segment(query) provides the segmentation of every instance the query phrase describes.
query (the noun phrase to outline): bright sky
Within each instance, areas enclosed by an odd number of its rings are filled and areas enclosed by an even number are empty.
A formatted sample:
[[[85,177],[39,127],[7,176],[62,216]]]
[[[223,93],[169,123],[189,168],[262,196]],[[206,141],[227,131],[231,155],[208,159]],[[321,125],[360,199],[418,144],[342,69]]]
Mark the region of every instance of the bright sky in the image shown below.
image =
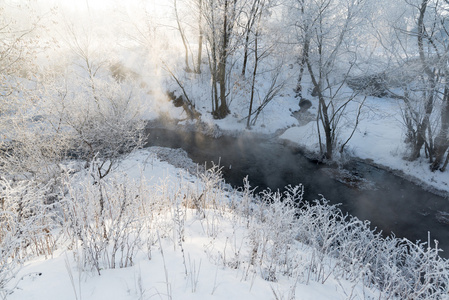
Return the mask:
[[[112,7],[115,5],[116,1],[112,0],[80,0],[76,1],[72,0],[57,0],[54,2],[59,3],[68,8],[76,10],[84,10],[88,8],[91,9],[99,9]],[[136,2],[134,1],[121,1],[127,3],[132,2]]]
[[[94,10],[102,9],[111,8],[115,6],[125,7],[129,7],[146,6],[147,8],[152,10],[157,9],[165,4],[167,4],[166,0],[52,0],[54,4],[59,4],[70,9],[77,10],[87,10],[87,8]]]

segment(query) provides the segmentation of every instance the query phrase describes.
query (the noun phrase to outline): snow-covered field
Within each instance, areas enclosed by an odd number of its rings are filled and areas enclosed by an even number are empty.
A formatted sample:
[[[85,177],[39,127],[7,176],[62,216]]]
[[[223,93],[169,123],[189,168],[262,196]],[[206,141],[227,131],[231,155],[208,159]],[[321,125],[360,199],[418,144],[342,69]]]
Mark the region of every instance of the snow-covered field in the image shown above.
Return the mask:
[[[27,261],[7,286],[11,292],[2,296],[8,300],[113,299],[305,299],[315,300],[328,299],[393,299],[389,293],[417,297],[439,286],[447,277],[448,263],[435,257],[433,250],[407,245],[412,252],[407,265],[397,268],[393,258],[401,257],[401,248],[396,252],[396,240],[384,240],[372,234],[363,223],[354,218],[343,224],[329,216],[337,213],[336,208],[323,205],[309,206],[298,219],[292,202],[301,198],[301,188],[293,189],[289,195],[265,194],[272,203],[270,207],[256,202],[247,189],[240,192],[230,190],[223,181],[217,169],[195,176],[158,158],[156,152],[162,157],[166,151],[174,164],[190,169],[193,165],[181,150],[175,151],[162,148],[151,148],[138,151],[122,162],[117,170],[110,174],[104,192],[111,206],[105,205],[108,217],[105,224],[109,238],[105,245],[102,230],[96,232],[98,216],[88,214],[96,211],[95,190],[89,175],[82,171],[70,185],[68,194],[72,196],[79,192],[86,197],[63,200],[62,210],[71,215],[72,221],[54,229],[55,248],[46,254]],[[117,209],[113,203],[115,194],[121,195],[117,199],[125,203],[127,193],[134,199],[128,208]],[[431,269],[436,272],[420,283],[414,281],[412,273]],[[380,261],[376,269],[367,261]],[[76,237],[82,237],[83,243]]]
[[[297,219],[297,207],[288,205],[289,200],[299,200],[300,196],[279,195],[270,193],[260,195],[269,206],[261,204],[248,191],[234,191],[224,183],[217,170],[191,176],[197,169],[181,150],[151,148],[138,151],[121,162],[119,168],[107,177],[100,189],[83,167],[67,179],[67,190],[53,218],[61,223],[51,223],[52,231],[41,231],[28,249],[25,262],[13,278],[6,272],[0,273],[7,278],[6,290],[0,292],[5,299],[204,299],[391,299],[395,298],[426,299],[424,295],[437,295],[435,299],[447,299],[448,262],[438,257],[436,250],[395,238],[384,239],[370,231],[369,225],[354,218],[345,219],[336,208],[321,202],[315,206],[307,204],[302,216]],[[425,162],[410,163],[402,159],[406,152],[398,103],[392,99],[367,98],[359,126],[346,148],[348,154],[395,170],[440,190],[449,191],[447,173],[431,172]],[[285,93],[274,100],[263,110],[256,125],[249,130],[243,121],[247,107],[244,98],[235,97],[229,117],[215,121],[208,110],[207,97],[198,97],[197,107],[202,114],[202,122],[219,131],[237,134],[248,131],[272,136],[284,131],[280,138],[288,140],[312,152],[318,152],[316,121],[299,121],[291,115],[298,107],[298,100],[291,94]],[[146,118],[153,119],[163,116],[170,119],[183,120],[181,126],[189,123],[182,109],[142,91],[141,96]],[[346,115],[348,126],[341,126],[340,138],[344,140],[352,131],[351,123],[356,107],[350,106]],[[191,93],[202,94],[205,89],[192,83]],[[315,100],[309,96],[313,104],[309,111],[311,116],[317,113]],[[100,203],[109,200],[105,215]],[[430,275],[421,281],[420,275],[423,271]],[[405,260],[407,264],[396,263]]]
[[[65,237],[60,238],[58,249],[46,257],[41,256],[27,262],[11,282],[9,288],[16,287],[6,298],[10,300],[41,299],[49,300],[72,299],[293,299],[308,299],[312,300],[329,299],[369,299],[364,297],[372,296],[377,298],[378,293],[362,286],[363,278],[347,280],[334,277],[330,271],[326,269],[326,278],[319,279],[319,274],[310,274],[317,271],[305,269],[308,262],[313,261],[311,249],[297,242],[292,243],[289,255],[297,261],[297,266],[290,266],[292,275],[265,280],[262,276],[268,276],[266,266],[258,263],[249,264],[254,245],[251,244],[252,225],[254,221],[224,208],[223,203],[216,205],[217,209],[208,209],[201,213],[196,209],[182,206],[179,194],[187,195],[190,189],[203,189],[205,182],[166,162],[160,161],[155,153],[169,152],[173,150],[157,148],[139,151],[123,162],[113,176],[125,174],[131,181],[147,178],[148,189],[167,193],[167,209],[159,212],[157,219],[142,237],[141,250],[137,251],[132,262],[132,266],[114,269],[100,268],[100,275],[88,265],[84,265],[82,245],[75,246]],[[174,162],[189,167],[189,162],[181,152],[170,157]],[[219,201],[230,201],[231,196],[224,193]],[[303,270],[298,269],[299,263],[304,264]],[[279,276],[279,272],[275,272],[269,276]],[[265,247],[270,248],[268,239]],[[149,238],[153,242],[147,245]],[[105,261],[110,258],[101,257]]]

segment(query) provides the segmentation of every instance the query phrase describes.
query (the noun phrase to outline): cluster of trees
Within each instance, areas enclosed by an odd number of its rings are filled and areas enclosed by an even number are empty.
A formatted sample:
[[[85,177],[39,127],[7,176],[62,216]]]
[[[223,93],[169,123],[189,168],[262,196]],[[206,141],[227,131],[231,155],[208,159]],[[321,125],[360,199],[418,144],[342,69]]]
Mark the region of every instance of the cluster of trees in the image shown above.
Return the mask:
[[[293,91],[300,100],[310,94],[318,109],[317,122],[319,144],[324,158],[332,161],[337,151],[342,152],[356,129],[367,94],[396,97],[402,106],[404,129],[410,149],[408,159],[415,160],[426,155],[433,171],[446,169],[449,159],[449,87],[447,83],[448,30],[446,20],[449,4],[446,0],[407,0],[391,3],[387,1],[347,0],[172,0],[172,18],[183,48],[181,72],[176,65],[160,64],[161,68],[167,67],[181,88],[184,82],[174,75],[184,72],[199,80],[209,79],[211,113],[217,119],[225,118],[231,111],[232,98],[238,85],[245,92],[238,95],[247,99],[247,113],[243,118],[248,128],[255,125],[262,110],[281,93]],[[1,78],[1,166],[8,174],[17,173],[37,174],[42,172],[42,161],[47,160],[54,164],[68,156],[84,157],[87,162],[101,159],[99,175],[104,176],[120,155],[141,144],[143,126],[137,93],[122,80],[113,80],[110,73],[111,62],[93,46],[97,38],[89,23],[77,27],[70,23],[60,24],[60,42],[69,51],[73,62],[68,63],[63,72],[38,71],[35,59],[49,44],[43,42],[42,34],[46,32],[44,14],[32,14],[27,24],[17,22],[17,14],[1,10],[2,45],[0,50]],[[126,39],[155,47],[157,36],[152,33],[155,22],[147,22],[137,34],[126,33]],[[339,135],[342,124],[348,125],[348,106],[356,107],[352,133],[347,136]],[[293,73],[297,79],[293,87],[287,83]],[[195,105],[183,90],[188,105]],[[193,108],[192,116],[200,116]],[[152,11],[146,11],[148,20]]]
[[[87,164],[96,163],[99,178],[106,176],[118,160],[133,149],[142,145],[144,124],[138,93],[134,91],[132,86],[114,80],[109,69],[108,58],[102,57],[93,51],[92,37],[85,29],[81,33],[72,26],[67,25],[62,43],[67,49],[71,61],[59,69],[43,68],[37,64],[38,53],[46,50],[48,43],[41,36],[47,29],[44,21],[37,17],[33,23],[25,27],[15,19],[23,16],[5,13],[1,16],[2,32],[2,47],[0,51],[1,66],[0,119],[0,164],[1,176],[10,179],[29,179],[43,181],[60,172],[59,163],[69,158],[83,159]],[[20,8],[11,4],[11,10]]]
[[[33,8],[34,1],[22,3],[9,3],[0,9],[0,202],[0,298],[6,299],[8,292],[5,288],[15,276],[19,266],[31,255],[47,255],[55,249],[56,241],[51,233],[58,221],[57,207],[67,192],[64,188],[64,178],[71,175],[73,170],[68,166],[74,157],[79,169],[89,168],[94,188],[101,194],[104,179],[124,156],[144,143],[144,125],[139,94],[131,84],[119,83],[112,76],[107,59],[92,51],[92,36],[87,36],[84,30],[82,35],[73,27],[67,26],[62,43],[69,50],[66,54],[71,60],[65,65],[61,63],[59,68],[44,68],[38,64],[40,56],[48,48],[51,37],[43,37],[42,33],[48,33],[47,20]],[[104,208],[105,200],[99,199],[99,205]],[[25,10],[29,18],[22,22]]]
[[[398,34],[403,40],[412,39],[416,46],[408,48],[402,47],[395,55],[405,57],[400,60],[401,65],[408,77],[400,86],[400,93],[399,98],[403,100],[403,118],[406,126],[407,140],[411,149],[409,158],[416,161],[424,152],[430,163],[432,171],[438,170],[445,171],[449,160],[449,153],[445,156],[449,146],[449,80],[448,73],[449,30],[447,22],[447,14],[449,10],[449,1],[436,1],[422,0],[420,1],[406,1],[411,8],[414,16],[414,25],[411,29],[397,28]],[[416,69],[411,71],[409,65],[414,63]]]
[[[272,21],[280,16],[281,11],[279,0],[258,0],[252,1],[230,0],[173,0],[177,25],[185,50],[185,70],[199,74],[205,71],[210,75],[211,87],[211,114],[218,119],[224,119],[230,112],[230,106],[233,90],[236,84],[243,82],[247,87],[249,100],[248,115],[245,119],[248,128],[255,124],[260,113],[267,104],[281,91],[285,84],[279,76],[280,70],[286,63],[280,36],[276,36],[275,27],[280,24]],[[256,82],[260,77],[269,82],[268,88],[258,90]],[[194,38],[198,36],[197,45],[194,49],[190,48],[189,35]],[[182,3],[184,7],[183,14],[178,13],[178,6]],[[194,64],[193,71],[190,67],[189,61]],[[209,68],[205,70],[203,60]],[[257,107],[256,96],[260,100]],[[272,27],[266,25],[273,22]]]
[[[248,104],[247,127],[254,125],[261,110],[282,90],[289,89],[279,74],[285,71],[284,66],[289,65],[295,70],[298,77],[294,91],[300,100],[306,96],[305,87],[310,88],[318,106],[317,126],[319,134],[319,141],[324,158],[332,160],[336,151],[342,152],[356,129],[367,95],[396,97],[403,108],[404,127],[410,147],[409,159],[414,160],[425,154],[429,160],[432,170],[443,170],[447,167],[449,139],[448,135],[447,66],[448,32],[446,17],[448,10],[448,2],[444,0],[406,0],[393,3],[389,1],[340,0],[174,0],[177,24],[185,49],[185,70],[190,71],[189,58],[196,51],[197,60],[190,59],[195,73],[201,73],[203,51],[207,56],[211,83],[212,114],[217,118],[225,118],[230,112],[230,104],[235,78],[248,85]],[[354,131],[347,137],[338,136],[349,105],[358,103],[352,124]],[[257,80],[271,82],[265,90],[257,90]],[[190,48],[189,38],[196,36],[198,48]],[[184,15],[177,10],[181,3],[185,4]],[[304,78],[312,83],[308,86],[304,84]],[[257,96],[259,107],[255,108]]]

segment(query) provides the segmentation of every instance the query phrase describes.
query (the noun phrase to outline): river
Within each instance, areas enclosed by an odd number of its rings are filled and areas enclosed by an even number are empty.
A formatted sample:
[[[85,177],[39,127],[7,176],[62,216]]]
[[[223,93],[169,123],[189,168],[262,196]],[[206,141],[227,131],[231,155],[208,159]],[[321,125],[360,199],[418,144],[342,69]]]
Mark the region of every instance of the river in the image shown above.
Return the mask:
[[[416,185],[385,170],[360,162],[350,162],[343,171],[309,160],[297,149],[282,144],[275,138],[268,138],[255,135],[246,135],[237,137],[225,136],[212,138],[196,132],[159,128],[150,128],[147,146],[159,146],[184,149],[193,161],[200,164],[214,162],[222,166],[224,179],[234,187],[241,187],[245,176],[248,176],[251,185],[260,189],[282,190],[287,185],[304,184],[305,200],[315,200],[322,195],[333,204],[340,204],[341,210],[361,219],[370,221],[372,226],[382,231],[384,235],[393,233],[398,237],[404,237],[412,241],[427,241],[429,230],[431,234],[431,241],[438,240],[440,248],[444,250],[440,256],[449,258],[449,199],[431,193]]]

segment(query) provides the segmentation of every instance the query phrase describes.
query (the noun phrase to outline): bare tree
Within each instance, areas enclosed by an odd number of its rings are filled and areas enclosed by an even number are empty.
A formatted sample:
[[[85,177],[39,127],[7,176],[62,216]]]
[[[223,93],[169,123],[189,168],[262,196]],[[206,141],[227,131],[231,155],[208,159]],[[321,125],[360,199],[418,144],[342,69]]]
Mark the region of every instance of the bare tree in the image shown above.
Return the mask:
[[[296,13],[300,15],[298,19],[294,24],[295,29],[296,27],[297,38],[300,42],[301,53],[297,59],[299,66],[299,72],[297,82],[295,89],[296,97],[302,98],[302,81],[304,73],[306,66],[306,59],[308,55],[310,47],[311,33],[310,26],[313,26],[314,21],[313,18],[314,16],[308,13],[307,12],[306,0],[296,0],[292,6],[292,10]]]
[[[37,53],[45,49],[44,42],[37,37],[47,29],[41,24],[42,16],[35,15],[28,6],[28,2],[24,1],[23,6],[13,4],[0,8],[0,137],[0,175],[10,178],[18,175],[21,179],[29,178],[45,180],[52,174],[55,163],[61,158],[62,150],[65,140],[61,138],[54,141],[44,121],[39,108],[41,95],[35,84],[28,83],[25,78],[36,78],[36,69],[35,58]],[[29,20],[18,20],[17,10],[28,12]]]
[[[212,113],[216,119],[220,119],[225,118],[230,112],[227,97],[227,82],[229,77],[228,62],[234,51],[233,39],[235,39],[234,29],[240,12],[240,0],[203,0],[203,10],[205,25],[204,30],[204,34],[207,41],[210,68],[212,80]]]
[[[75,56],[75,66],[80,67],[85,72],[80,75],[75,72],[76,68],[72,69],[63,82],[51,82],[47,89],[49,93],[48,97],[49,117],[53,123],[61,122],[72,142],[72,150],[75,156],[83,159],[90,164],[95,163],[100,179],[106,176],[117,162],[134,149],[142,146],[144,139],[143,133],[144,123],[141,117],[140,102],[134,97],[137,93],[132,86],[115,82],[108,73],[108,63],[102,50],[96,47],[94,33],[81,29],[81,35],[77,28],[69,25],[65,42],[68,48]]]
[[[245,76],[245,71],[248,67],[248,61],[251,52],[252,62],[252,70],[250,86],[249,105],[249,109],[247,119],[247,129],[255,125],[260,114],[267,105],[281,92],[285,85],[285,81],[281,79],[281,73],[283,62],[282,54],[277,51],[279,41],[275,33],[270,31],[264,26],[268,19],[273,1],[265,0],[254,0],[247,13],[249,17],[245,26],[245,35],[243,55],[243,63],[242,76]],[[269,83],[267,89],[257,89],[256,84],[257,78],[262,78]],[[254,109],[256,97],[259,97],[259,105]]]
[[[437,1],[433,10],[434,16],[432,17],[434,23],[431,25],[438,25],[437,33],[440,33],[440,38],[436,33],[435,36],[431,30],[436,27],[426,28],[424,20],[429,2],[428,0],[423,0],[419,9],[418,26],[418,40],[419,56],[425,72],[428,78],[430,91],[425,107],[425,116],[418,131],[418,137],[414,150],[412,154],[412,158],[419,156],[418,152],[425,141],[425,131],[429,126],[429,120],[433,109],[435,96],[440,98],[442,102],[441,107],[439,132],[432,143],[429,147],[429,151],[431,163],[431,170],[434,171],[440,168],[443,172],[446,167],[447,163],[441,167],[445,154],[449,146],[449,84],[448,80],[449,76],[449,71],[447,67],[449,60],[449,46],[446,41],[449,33],[445,23],[445,15],[449,10],[447,6],[439,6]],[[426,54],[424,48],[424,39],[429,44],[430,50],[432,56],[436,56],[438,65],[433,67],[429,62],[429,58]],[[442,85],[438,90],[436,82],[440,78]],[[432,156],[435,157],[432,163]]]
[[[254,0],[249,2],[249,9],[245,13],[246,17],[243,26],[243,33],[245,37],[244,42],[243,60],[242,71],[242,76],[244,77],[246,73],[248,59],[249,53],[249,48],[251,43],[250,38],[254,33],[254,29],[256,22],[260,24],[260,17],[264,6],[266,1],[260,0]],[[260,31],[260,29],[256,29],[256,31]],[[256,40],[253,41],[256,43]]]
[[[348,105],[356,99],[357,94],[345,92],[345,86],[351,71],[357,60],[357,55],[349,51],[350,43],[347,43],[352,29],[359,24],[365,1],[339,0],[321,0],[317,1],[299,1],[299,9],[300,15],[303,19],[302,24],[297,27],[300,31],[300,41],[304,42],[300,59],[300,77],[298,81],[300,87],[304,64],[306,65],[313,84],[313,91],[312,96],[318,97],[318,111],[317,122],[321,151],[326,159],[332,160],[337,141],[337,136],[341,120]],[[346,67],[341,67],[340,61],[341,57],[349,57],[350,61]],[[324,130],[325,149],[322,148],[320,127]],[[301,89],[297,89],[297,93],[301,93]]]
[[[173,0],[174,2],[174,7],[175,17],[177,24],[177,28],[180,34],[183,44],[185,52],[185,71],[188,72],[192,72],[192,71],[189,65],[189,52],[190,54],[189,47],[187,37],[184,29],[182,25],[181,24],[180,16],[178,10],[178,2],[177,0]]]
[[[203,28],[202,24],[203,18],[203,0],[197,0],[198,14],[198,45],[197,62],[196,73],[200,74],[201,72],[202,55],[203,43]]]
[[[398,85],[400,89],[392,94],[403,101],[403,118],[406,130],[407,142],[410,146],[410,153],[407,159],[416,160],[424,154],[428,158],[432,172],[439,169],[443,172],[447,165],[449,154],[447,154],[449,146],[449,88],[448,81],[449,71],[447,67],[449,60],[449,46],[447,42],[449,31],[445,17],[448,11],[448,4],[441,1],[422,0],[416,1],[406,0],[407,8],[412,10],[411,22],[398,25],[394,24],[393,29],[396,38],[393,42],[400,45],[397,50],[390,50],[390,54],[395,58],[402,71],[402,82]],[[391,72],[389,77],[398,77],[397,72]],[[384,46],[392,48],[392,45],[383,41]],[[394,78],[387,78],[391,86]],[[404,27],[409,26],[412,30]]]

